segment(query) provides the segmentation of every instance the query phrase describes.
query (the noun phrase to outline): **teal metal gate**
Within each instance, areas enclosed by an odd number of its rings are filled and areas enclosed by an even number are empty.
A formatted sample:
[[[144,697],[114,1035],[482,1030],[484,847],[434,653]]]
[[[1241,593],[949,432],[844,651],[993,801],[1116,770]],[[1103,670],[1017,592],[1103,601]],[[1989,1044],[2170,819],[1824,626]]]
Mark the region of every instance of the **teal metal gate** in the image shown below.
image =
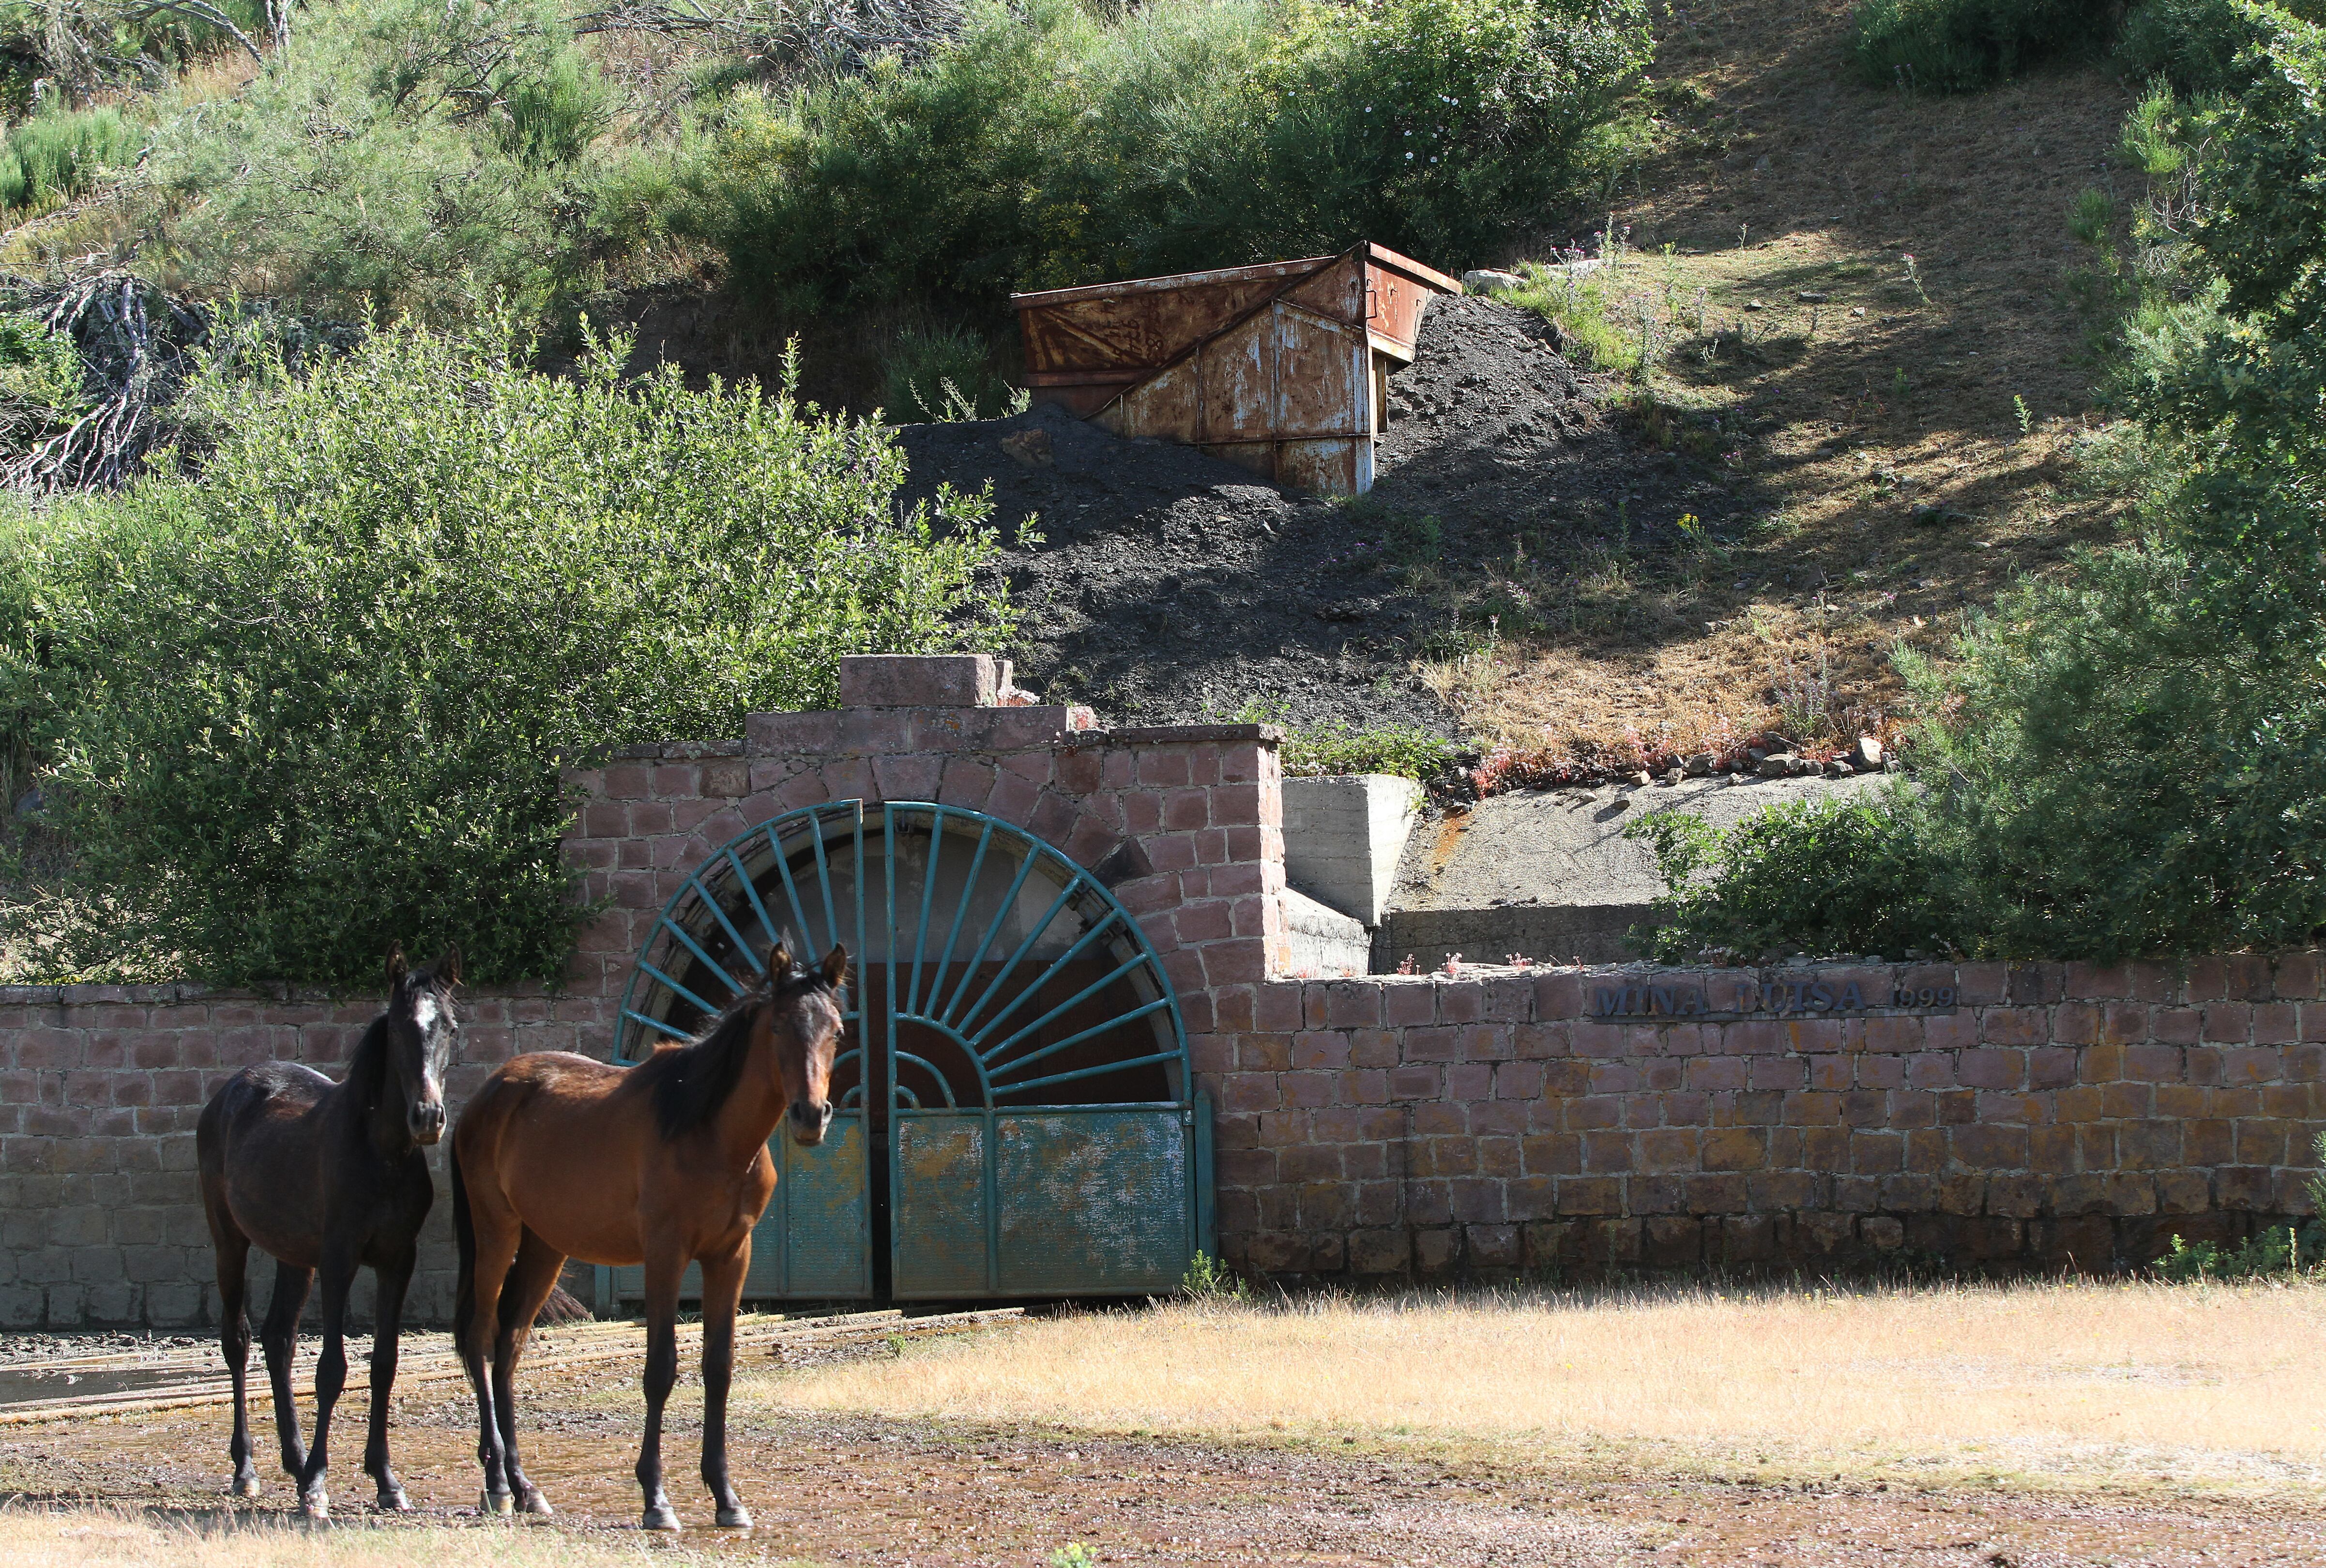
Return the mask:
[[[777,1190],[756,1234],[746,1297],[762,1300],[914,1300],[1148,1293],[1175,1289],[1196,1250],[1212,1251],[1210,1109],[1194,1092],[1177,999],[1150,945],[1107,889],[1053,847],[999,818],[936,804],[846,800],[793,811],[738,835],[698,866],[656,920],[622,1001],[615,1059],[638,1061],[659,1042],[688,1038],[758,973],[778,938],[811,958],[840,942],[855,960],[833,1090],[838,1111],[823,1145],[805,1150],[777,1134]],[[600,1271],[601,1306],[643,1294],[641,1270]]]

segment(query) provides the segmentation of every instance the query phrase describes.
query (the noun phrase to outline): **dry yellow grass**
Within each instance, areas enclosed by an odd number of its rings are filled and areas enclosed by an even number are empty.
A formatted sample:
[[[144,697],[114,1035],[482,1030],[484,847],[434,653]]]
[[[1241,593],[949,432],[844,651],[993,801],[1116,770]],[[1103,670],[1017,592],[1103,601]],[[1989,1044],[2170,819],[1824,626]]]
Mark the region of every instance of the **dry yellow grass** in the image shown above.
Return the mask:
[[[1935,1480],[2003,1474],[2037,1484],[2195,1482],[2312,1489],[2326,1479],[2326,1379],[2315,1354],[2326,1321],[2326,1288],[2061,1284],[1945,1287],[1879,1293],[1658,1291],[1603,1294],[1321,1299],[1265,1308],[1168,1305],[1147,1312],[1075,1316],[901,1356],[756,1380],[749,1397],[780,1405],[997,1423],[1048,1422],[1099,1430],[1265,1438],[1447,1440],[1569,1463],[1609,1442],[1649,1466],[1807,1474],[1878,1472]]]
[[[641,1563],[702,1561],[693,1554],[644,1539],[578,1538],[571,1532],[494,1522],[470,1527],[356,1522],[313,1529],[226,1512],[194,1518],[105,1507],[39,1508],[0,1507],[0,1560],[15,1568],[368,1568],[422,1563],[433,1568],[617,1568]]]

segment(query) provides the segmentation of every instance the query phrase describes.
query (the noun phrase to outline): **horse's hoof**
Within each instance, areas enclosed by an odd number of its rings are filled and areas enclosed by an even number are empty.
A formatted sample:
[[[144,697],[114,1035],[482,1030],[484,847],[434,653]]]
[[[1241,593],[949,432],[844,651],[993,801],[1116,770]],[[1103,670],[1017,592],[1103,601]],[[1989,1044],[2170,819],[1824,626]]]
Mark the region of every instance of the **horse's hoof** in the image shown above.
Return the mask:
[[[732,1507],[721,1507],[717,1510],[716,1524],[721,1527],[749,1529],[753,1526],[753,1520],[748,1509],[739,1505]]]
[[[304,1519],[319,1522],[328,1521],[330,1516],[327,1494],[319,1487],[301,1496],[297,1517]]]
[[[233,1496],[247,1499],[258,1498],[262,1491],[261,1484],[255,1474],[237,1475],[232,1483],[231,1491]]]
[[[647,1507],[641,1518],[640,1529],[647,1531],[680,1533],[683,1527],[674,1509],[666,1502]]]
[[[479,1513],[486,1517],[507,1516],[512,1513],[514,1508],[514,1499],[509,1492],[488,1489],[479,1496]]]
[[[518,1511],[527,1515],[546,1517],[553,1516],[554,1510],[537,1489],[528,1486],[518,1495],[517,1505]]]
[[[382,1511],[401,1513],[413,1511],[413,1507],[405,1489],[400,1487],[380,1489],[377,1500],[377,1507]]]

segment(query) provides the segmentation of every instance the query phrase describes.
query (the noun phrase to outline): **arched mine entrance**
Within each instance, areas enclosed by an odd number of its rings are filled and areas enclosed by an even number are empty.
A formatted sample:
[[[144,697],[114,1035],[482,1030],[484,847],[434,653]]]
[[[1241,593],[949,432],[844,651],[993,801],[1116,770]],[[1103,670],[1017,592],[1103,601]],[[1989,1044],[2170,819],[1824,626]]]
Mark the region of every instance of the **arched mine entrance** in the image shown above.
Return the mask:
[[[757,1232],[745,1296],[759,1300],[929,1300],[1148,1293],[1175,1289],[1196,1250],[1211,1250],[1209,1119],[1196,1098],[1177,998],[1150,944],[1109,891],[1051,845],[992,816],[931,804],[844,800],[793,811],[741,834],[699,864],[655,921],[623,998],[615,1059],[638,1061],[658,1043],[687,1038],[761,972],[778,938],[808,958],[843,944],[855,964],[833,1095],[840,1111],[823,1144],[805,1150],[777,1135],[777,1190]],[[600,1295],[635,1301],[643,1292],[640,1269],[604,1270]]]

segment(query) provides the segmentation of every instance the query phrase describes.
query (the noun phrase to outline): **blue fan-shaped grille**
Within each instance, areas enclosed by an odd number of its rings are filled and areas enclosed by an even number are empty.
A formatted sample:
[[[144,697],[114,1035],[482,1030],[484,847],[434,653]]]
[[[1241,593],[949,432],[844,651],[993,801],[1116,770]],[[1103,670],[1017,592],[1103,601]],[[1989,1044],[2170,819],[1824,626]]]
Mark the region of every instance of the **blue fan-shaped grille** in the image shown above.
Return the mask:
[[[1023,829],[980,813],[923,803],[842,801],[790,812],[729,841],[696,869],[656,919],[623,1001],[616,1056],[636,1061],[660,1041],[685,1039],[763,972],[778,940],[805,962],[845,946],[859,976],[847,995],[848,1041],[835,1068],[833,1097],[844,1107],[862,1106],[869,1076],[902,1109],[1186,1103],[1188,1086],[1178,1009],[1154,952],[1122,906],[1086,872]]]

